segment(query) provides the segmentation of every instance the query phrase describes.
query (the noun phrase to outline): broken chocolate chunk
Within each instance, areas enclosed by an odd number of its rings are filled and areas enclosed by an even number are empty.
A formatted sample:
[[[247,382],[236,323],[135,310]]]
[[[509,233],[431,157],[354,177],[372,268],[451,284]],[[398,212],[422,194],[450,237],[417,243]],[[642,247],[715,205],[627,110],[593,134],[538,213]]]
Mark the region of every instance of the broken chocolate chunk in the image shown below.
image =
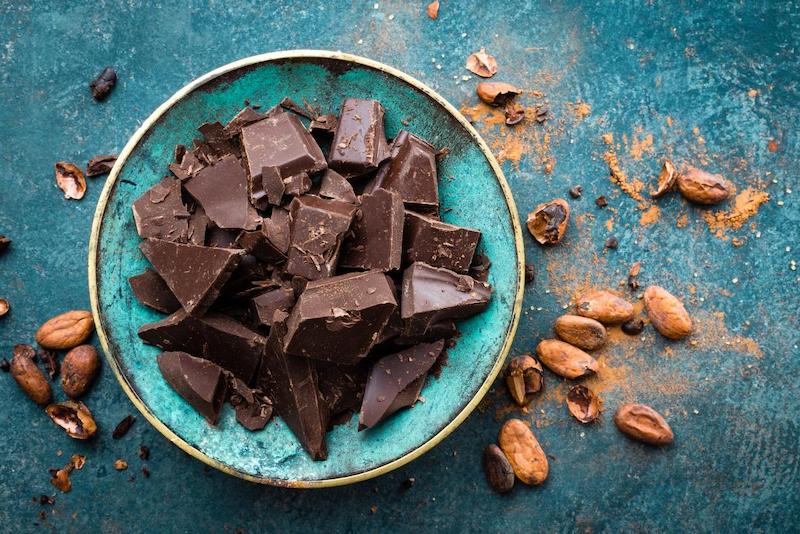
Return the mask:
[[[267,205],[279,206],[286,191],[286,186],[278,168],[274,167],[263,167],[261,174],[261,188],[257,191],[254,185],[251,197],[254,201],[254,205],[260,209],[265,209]],[[266,199],[266,204],[263,200]]]
[[[129,283],[137,300],[142,304],[153,309],[161,312],[170,314],[178,310],[181,306],[177,299],[162,278],[153,270],[148,268],[142,274],[129,278]]]
[[[105,67],[95,79],[91,81],[89,85],[93,98],[97,101],[102,101],[110,94],[116,83],[117,79],[117,75],[114,69],[110,67]]]
[[[108,173],[111,171],[117,158],[117,155],[100,155],[94,157],[87,163],[86,176],[92,177]]]
[[[206,245],[206,233],[211,223],[201,206],[196,206],[193,213],[190,216],[188,220],[188,232],[187,237],[189,243],[197,245]]]
[[[328,169],[323,175],[320,183],[319,196],[326,198],[355,204],[357,199],[352,186],[344,177],[332,169]]]
[[[328,411],[319,389],[317,372],[312,360],[297,356],[287,355],[283,350],[283,337],[286,332],[287,313],[276,311],[264,356],[264,363],[259,384],[261,388],[272,392],[278,413],[295,435],[312,458],[316,460],[323,460],[327,458],[327,451],[325,443],[325,434],[328,418]]]
[[[371,369],[364,394],[359,420],[359,430],[373,427],[401,408],[412,406],[417,400],[427,374],[444,348],[444,340],[429,344],[421,344],[403,351],[383,357]]]
[[[251,403],[245,403],[239,404],[236,408],[236,418],[237,422],[247,429],[253,431],[263,430],[273,415],[273,407],[272,402],[267,396],[259,394],[254,394],[254,401]]]
[[[263,293],[251,299],[251,305],[255,316],[260,324],[267,326],[271,326],[274,313],[277,309],[287,312],[295,305],[295,295],[293,289],[281,287]]]
[[[401,316],[411,331],[424,332],[431,325],[447,319],[456,319],[468,317],[484,309],[491,298],[492,289],[489,284],[478,281],[467,275],[461,275],[452,271],[417,262],[406,269],[403,276],[401,295]]]
[[[251,230],[255,229],[258,223],[258,216],[254,209],[249,205],[248,194],[247,178],[239,160],[227,154],[213,165],[206,167],[185,182],[184,186],[186,190],[202,207],[207,217],[218,227],[224,229],[244,229]]]
[[[304,173],[309,176],[326,169],[327,165],[323,153],[312,136],[306,130],[296,116],[283,112],[257,122],[252,123],[242,128],[241,137],[249,176],[253,181],[260,177],[263,167],[276,168],[283,179]]]
[[[324,362],[315,362],[318,374],[319,389],[328,408],[332,420],[338,416],[341,422],[345,422],[343,416],[360,409],[369,369],[365,362],[355,366],[336,365]]]
[[[291,229],[291,243],[289,248],[286,272],[311,280],[315,280],[331,276],[337,265],[343,237],[349,228],[356,209],[353,205],[333,200],[326,200],[308,195],[293,199],[290,207]]]
[[[139,330],[138,334],[146,343],[154,345],[166,350],[176,350],[192,353],[214,362],[244,381],[250,383],[259,365],[266,342],[265,338],[237,321],[222,314],[211,314],[199,319],[189,315],[184,310],[180,310],[159,322],[143,325]]]
[[[371,194],[366,194],[361,197],[361,206],[353,224],[352,236],[344,242],[340,265],[345,268],[390,271],[400,268],[403,249],[403,233],[404,209],[402,200],[398,192],[380,189]]]
[[[218,420],[225,396],[226,382],[223,370],[217,365],[209,361],[192,356],[184,352],[164,352],[157,357],[159,370],[171,387],[205,418],[209,424],[215,425]]]
[[[426,141],[404,130],[398,134],[392,144],[390,152],[390,160],[383,164],[375,177],[367,186],[364,192],[372,192],[379,188],[400,192],[406,207],[423,211],[428,210],[437,210],[439,203],[435,149]]]
[[[281,240],[285,237],[281,233],[282,229],[269,220],[265,219],[262,223],[262,227],[254,231],[244,231],[237,237],[236,242],[237,246],[241,247],[261,261],[271,264],[283,263],[286,259],[286,253]]]
[[[240,134],[243,127],[254,122],[267,118],[269,112],[267,113],[261,113],[256,111],[250,107],[245,107],[236,114],[224,127],[224,132],[227,137],[230,138]]]
[[[435,267],[440,267],[459,272],[467,272],[470,268],[481,233],[476,230],[457,226],[438,221],[407,210],[405,220],[403,237],[404,245],[404,263],[409,264],[419,261]]]
[[[363,273],[352,273],[321,280],[309,282],[287,320],[287,330],[284,347],[286,353],[341,364],[352,365],[364,358],[375,343],[397,304],[394,295],[393,286],[382,272],[371,271]]]
[[[181,194],[181,183],[167,177],[147,191],[133,203],[132,209],[137,232],[141,238],[154,238],[179,242],[186,242],[188,233],[188,220],[190,216],[182,201]]]
[[[362,176],[378,168],[379,164],[388,156],[388,146],[385,135],[384,126],[384,110],[380,103],[374,100],[349,98],[342,104],[328,159],[330,167],[349,179]]]
[[[279,104],[283,109],[290,111],[310,120],[314,119],[316,114],[310,111],[306,108],[301,106],[297,103],[288,97],[284,97]]]
[[[311,121],[309,128],[312,134],[315,134],[327,136],[332,135],[335,131],[337,124],[337,117],[332,114],[325,114],[317,117]]]
[[[217,248],[175,243],[156,239],[148,239],[140,244],[140,248],[144,254],[181,304],[188,313],[202,314],[212,304],[240,261],[243,251],[236,249]]]
[[[312,183],[307,173],[300,173],[283,179],[284,186],[286,195],[297,197],[304,194],[310,190],[312,186]]]

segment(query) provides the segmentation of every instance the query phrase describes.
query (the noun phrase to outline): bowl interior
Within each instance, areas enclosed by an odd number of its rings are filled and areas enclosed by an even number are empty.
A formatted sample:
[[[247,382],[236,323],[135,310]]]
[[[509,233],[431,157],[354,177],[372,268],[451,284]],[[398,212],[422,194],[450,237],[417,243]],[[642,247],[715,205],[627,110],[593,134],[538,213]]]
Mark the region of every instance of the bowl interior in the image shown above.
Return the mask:
[[[275,484],[311,486],[364,473],[376,474],[400,465],[425,450],[455,426],[449,424],[483,395],[513,334],[518,307],[521,244],[515,211],[474,131],[461,122],[430,92],[373,64],[357,63],[332,55],[328,57],[261,57],[207,81],[173,102],[145,131],[131,139],[98,207],[90,270],[97,280],[91,285],[103,345],[127,392],[155,425],[186,451],[223,470],[246,478]],[[166,174],[175,144],[187,144],[199,135],[195,129],[203,122],[230,120],[247,100],[266,109],[286,95],[336,113],[344,97],[375,98],[385,106],[387,136],[392,137],[403,127],[451,151],[439,165],[441,201],[444,221],[480,229],[483,234],[480,249],[491,258],[490,280],[496,291],[487,311],[460,324],[461,335],[439,379],[430,378],[422,393],[424,400],[374,429],[357,433],[357,416],[328,434],[328,461],[312,462],[283,422],[276,417],[263,432],[249,432],[236,423],[233,410],[226,409],[217,428],[212,428],[164,382],[154,360],[160,349],[142,344],[136,333],[139,326],[163,316],[137,303],[126,280],[149,266],[141,252],[131,213],[131,203]]]

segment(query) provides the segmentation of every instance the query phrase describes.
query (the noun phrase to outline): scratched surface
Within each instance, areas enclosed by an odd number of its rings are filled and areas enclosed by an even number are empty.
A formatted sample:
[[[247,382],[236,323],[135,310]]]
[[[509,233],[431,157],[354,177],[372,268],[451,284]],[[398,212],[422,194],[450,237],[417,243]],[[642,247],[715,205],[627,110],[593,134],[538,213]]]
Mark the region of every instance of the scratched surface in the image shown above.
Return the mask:
[[[588,428],[570,419],[562,402],[567,387],[548,373],[546,390],[526,414],[513,412],[500,382],[480,407],[447,441],[401,470],[357,486],[310,492],[256,486],[210,470],[181,452],[139,419],[125,439],[79,444],[65,437],[1,375],[0,402],[5,407],[0,442],[0,524],[7,531],[164,531],[199,532],[307,530],[582,531],[784,531],[797,529],[800,441],[796,379],[798,372],[798,273],[790,266],[799,258],[798,157],[800,6],[789,2],[694,3],[586,2],[504,3],[502,9],[485,11],[475,2],[443,2],[438,21],[428,20],[418,2],[349,3],[184,2],[174,11],[162,2],[1,2],[0,6],[0,155],[3,165],[0,230],[15,241],[0,261],[2,296],[10,300],[13,311],[0,322],[0,350],[7,355],[14,343],[29,342],[41,321],[64,309],[89,307],[85,268],[89,229],[102,178],[92,181],[82,202],[64,201],[53,183],[52,164],[61,158],[82,163],[95,154],[119,150],[143,118],[181,85],[210,69],[243,56],[284,48],[338,48],[384,61],[424,80],[471,116],[504,165],[521,213],[581,183],[585,195],[573,202],[569,233],[560,247],[544,250],[526,236],[526,253],[540,274],[527,295],[514,353],[532,350],[576,292],[590,286],[618,286],[634,261],[642,261],[642,284],[659,283],[683,298],[695,319],[694,342],[665,342],[650,328],[634,340],[612,331],[610,345],[599,353],[604,368],[588,385],[600,393],[609,413],[623,400],[645,401],[666,414],[677,436],[669,449],[648,449],[621,437],[607,416]],[[540,488],[517,487],[508,497],[492,494],[483,480],[479,460],[482,447],[493,440],[502,420],[514,414],[529,419],[552,462],[549,480]],[[543,124],[528,123],[510,132],[483,109],[475,109],[474,77],[462,81],[464,57],[482,45],[499,58],[499,79],[525,87],[524,105],[547,104],[550,118]],[[674,194],[653,205],[646,194],[664,156],[724,174],[736,184],[737,198],[712,210],[697,209]],[[86,400],[107,430],[133,408],[107,369]],[[73,451],[88,455],[87,467],[73,475],[73,492],[56,495],[55,506],[41,506],[30,498],[51,491],[47,469],[62,465]],[[120,82],[107,103],[93,104],[85,84],[107,63],[119,69]],[[609,179],[609,161],[617,163],[627,193]],[[135,454],[140,442],[151,446],[151,459],[142,463]],[[619,239],[619,249],[604,252],[603,243],[611,233]],[[128,472],[113,471],[116,457],[129,461]],[[605,195],[610,206],[599,210],[592,200]],[[146,480],[139,470],[145,462],[152,473]]]

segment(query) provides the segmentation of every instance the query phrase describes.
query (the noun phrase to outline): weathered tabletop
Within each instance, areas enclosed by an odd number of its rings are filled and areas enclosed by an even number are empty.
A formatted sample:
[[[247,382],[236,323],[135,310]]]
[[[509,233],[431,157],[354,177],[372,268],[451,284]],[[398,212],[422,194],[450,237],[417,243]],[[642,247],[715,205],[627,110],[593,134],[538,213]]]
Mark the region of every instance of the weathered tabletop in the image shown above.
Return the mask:
[[[797,399],[799,274],[793,267],[800,245],[798,197],[800,5],[789,2],[690,3],[598,2],[505,2],[489,10],[480,2],[443,1],[438,21],[429,20],[420,2],[182,2],[176,9],[158,1],[0,2],[0,158],[0,232],[13,238],[12,249],[0,259],[0,296],[9,299],[13,311],[0,322],[0,352],[8,356],[14,343],[31,342],[37,325],[56,312],[88,306],[86,256],[90,224],[103,178],[93,180],[83,201],[65,201],[53,181],[52,163],[64,159],[84,164],[93,154],[117,151],[146,116],[180,86],[212,68],[244,56],[285,48],[341,49],[389,63],[425,81],[468,114],[501,159],[521,214],[580,183],[584,198],[571,201],[573,212],[567,238],[559,248],[541,249],[526,235],[527,256],[539,270],[535,284],[528,288],[514,353],[530,351],[578,291],[591,286],[618,287],[633,261],[642,261],[641,282],[662,284],[685,300],[698,328],[691,342],[666,342],[649,328],[637,339],[613,331],[611,345],[601,352],[602,372],[588,384],[601,394],[608,412],[601,422],[584,428],[568,416],[563,401],[567,386],[548,374],[547,389],[526,414],[515,412],[500,381],[477,410],[452,436],[422,458],[393,473],[356,486],[316,491],[296,491],[256,486],[206,468],[169,443],[140,417],[127,437],[111,441],[110,428],[134,409],[107,368],[87,399],[104,431],[102,438],[86,445],[66,438],[6,377],[0,377],[0,400],[4,414],[0,442],[0,525],[8,531],[267,531],[293,529],[329,530],[562,531],[775,531],[796,528],[800,505],[800,424]],[[514,414],[529,419],[551,460],[551,476],[542,488],[517,487],[509,496],[494,495],[484,482],[479,460],[483,446],[495,439],[501,421]],[[525,105],[549,107],[549,120],[509,129],[476,105],[474,75],[463,81],[465,56],[483,46],[499,59],[498,79],[526,88]],[[722,207],[699,210],[673,194],[654,205],[646,195],[664,157],[724,174],[736,184],[737,196]],[[652,450],[622,438],[609,417],[623,400],[645,401],[667,414],[677,437],[673,447]],[[85,469],[73,475],[73,492],[61,495],[50,486],[48,468],[62,466],[74,451],[89,457]],[[94,104],[85,85],[106,64],[117,68],[121,80],[107,103]],[[615,158],[624,175],[624,189],[610,180],[608,161]],[[142,463],[135,454],[140,444],[151,446],[151,460]],[[610,234],[620,239],[618,250],[603,250]],[[42,493],[56,495],[53,507],[37,503]],[[112,469],[117,457],[131,464],[125,473]],[[604,210],[593,203],[602,194],[609,200]],[[146,479],[139,469],[146,463],[152,475]]]

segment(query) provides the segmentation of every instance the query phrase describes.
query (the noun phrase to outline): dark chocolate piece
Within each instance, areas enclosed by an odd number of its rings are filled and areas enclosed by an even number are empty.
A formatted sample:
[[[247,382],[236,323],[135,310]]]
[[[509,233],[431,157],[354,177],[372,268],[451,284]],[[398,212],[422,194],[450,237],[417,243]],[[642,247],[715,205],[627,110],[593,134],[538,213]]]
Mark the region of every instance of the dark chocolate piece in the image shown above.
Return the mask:
[[[405,222],[403,234],[403,260],[406,265],[419,261],[430,265],[464,273],[469,270],[476,248],[481,236],[479,231],[449,224],[432,219],[407,210],[405,217]]]
[[[307,173],[300,173],[283,179],[285,194],[296,197],[304,194],[310,190],[313,184]]]
[[[492,290],[490,285],[476,280],[466,275],[462,275],[446,269],[432,267],[418,261],[406,269],[403,276],[401,295],[401,316],[410,332],[423,332],[435,323],[448,319],[458,319],[471,316],[486,308],[491,297]]]
[[[226,382],[223,370],[217,365],[204,359],[198,358],[184,352],[164,352],[157,357],[159,369],[170,386],[206,419],[209,424],[216,425],[225,398]]]
[[[240,261],[243,251],[239,250],[208,247],[175,243],[169,241],[149,239],[139,244],[144,254],[181,304],[188,313],[201,314],[212,304]]]
[[[390,160],[382,165],[374,179],[368,185],[364,192],[371,192],[379,188],[400,192],[406,207],[419,210],[437,210],[439,203],[435,149],[426,141],[406,131],[401,131],[391,145]]]
[[[196,175],[185,182],[184,186],[187,192],[201,205],[209,219],[218,227],[224,229],[255,229],[258,223],[258,216],[250,204],[248,198],[247,177],[238,159],[228,154],[214,164],[199,171]]]
[[[320,183],[319,196],[327,198],[355,204],[357,199],[352,186],[344,177],[332,169],[328,169],[323,175]]]
[[[449,339],[458,335],[458,331],[456,323],[452,320],[443,320],[443,321],[431,324],[423,331],[414,331],[409,328],[404,328],[403,332],[392,341],[398,345],[415,345],[420,343],[431,342],[441,339]]]
[[[400,352],[386,356],[377,361],[371,369],[365,390],[359,418],[359,430],[373,427],[401,408],[412,406],[417,400],[427,374],[441,353],[444,347],[444,340],[429,344],[421,344]]]
[[[241,299],[247,299],[256,294],[263,292],[263,288],[262,284],[266,283],[270,286],[275,283],[270,279],[272,272],[272,267],[268,264],[261,261],[255,256],[251,254],[245,254],[242,258],[233,274],[223,288],[221,292],[226,298]],[[228,313],[237,317],[242,317],[246,316],[246,311],[240,303],[236,303],[233,310]]]
[[[332,135],[335,131],[337,124],[337,117],[332,114],[324,114],[326,115],[321,115],[312,120],[309,126],[310,133],[327,136]]]
[[[129,283],[137,300],[142,304],[163,313],[172,313],[180,309],[181,305],[162,278],[153,270],[148,268],[142,274],[129,278]]]
[[[261,174],[261,188],[266,198],[266,203],[272,205],[277,206],[281,204],[281,201],[286,191],[286,187],[278,169],[275,167],[263,167]],[[259,201],[263,205],[263,198]],[[261,206],[256,206],[262,209]]]
[[[247,429],[253,431],[257,431],[263,429],[271,418],[273,411],[272,401],[258,389],[252,389],[245,384],[242,380],[232,377],[229,382],[228,387],[228,400],[235,409],[237,422]]]
[[[489,258],[483,254],[475,254],[472,264],[469,271],[470,276],[481,282],[487,282],[489,277],[489,272],[491,265]]]
[[[268,219],[263,219],[261,229],[253,231],[244,231],[237,237],[236,241],[237,245],[245,249],[248,253],[252,254],[260,260],[270,264],[276,264],[283,263],[286,259],[286,252],[284,246],[286,242],[285,230]]]
[[[382,330],[396,306],[393,288],[386,276],[377,270],[363,273],[352,273],[321,280],[309,282],[290,314],[287,324],[284,349],[289,354],[347,365],[355,364],[363,358],[377,341]]]
[[[117,158],[117,155],[99,155],[90,159],[87,165],[86,176],[92,177],[108,173],[111,171]]]
[[[194,212],[190,216],[188,220],[188,242],[195,245],[206,245],[206,235],[210,222],[203,209],[201,206],[195,206]]]
[[[329,165],[348,179],[364,175],[376,169],[386,158],[388,154],[388,146],[385,135],[384,126],[384,110],[380,103],[375,100],[349,98],[344,101],[339,116],[337,125],[331,145],[329,156]]]
[[[205,142],[204,151],[215,161],[229,155],[237,159],[241,158],[241,149],[238,141],[232,140],[221,123],[217,121],[210,123],[204,123],[197,130],[203,135]]]
[[[287,97],[284,97],[279,104],[282,108],[293,112],[301,116],[310,120],[314,119],[316,114],[308,109],[301,106],[291,99]]]
[[[181,196],[181,183],[167,177],[151,188],[133,203],[132,209],[137,232],[141,238],[156,238],[172,241],[183,242],[187,241],[189,213],[183,203]]]
[[[267,114],[258,112],[249,107],[246,107],[241,110],[225,125],[224,130],[225,135],[230,138],[240,134],[243,127],[247,125],[261,120],[267,117]]]
[[[283,112],[257,122],[252,123],[242,128],[241,136],[250,178],[254,180],[260,177],[263,167],[275,167],[283,179],[304,173],[310,176],[327,168],[327,164],[321,150],[312,136],[306,130],[296,116]]]
[[[205,163],[200,160],[196,152],[193,150],[184,153],[180,162],[170,163],[167,168],[172,172],[175,177],[183,181],[195,175],[205,167]]]
[[[319,388],[323,398],[328,407],[331,418],[354,412],[360,408],[367,379],[369,366],[362,364],[355,366],[344,366],[321,362],[316,362],[319,379]]]
[[[362,195],[359,212],[353,224],[352,236],[344,242],[340,265],[345,268],[364,269],[375,269],[386,271],[399,269],[401,264],[403,241],[404,208],[401,196],[397,192],[380,189],[373,193]]]
[[[288,254],[291,238],[291,222],[288,210],[275,207],[272,211],[271,215],[269,219],[264,219],[262,223],[265,232],[269,239],[282,254]]]
[[[281,310],[287,312],[295,305],[295,295],[292,288],[281,287],[270,291],[265,292],[251,299],[251,305],[255,316],[258,322],[263,325],[268,327],[272,325],[272,320],[275,310]]]
[[[291,228],[291,243],[289,248],[286,272],[312,280],[329,277],[333,274],[337,264],[343,237],[349,228],[357,207],[338,201],[321,199],[317,197],[308,195],[294,198],[290,206]]]
[[[201,356],[217,364],[249,384],[253,378],[260,363],[266,342],[265,338],[230,317],[220,314],[211,314],[198,318],[188,315],[184,310],[180,310],[161,321],[144,325],[140,328],[138,334],[146,343],[157,346],[165,350],[180,350]]]
[[[243,248],[237,244],[237,239],[241,232],[235,229],[222,229],[210,224],[206,230],[205,244],[210,247],[229,249]]]
[[[328,419],[328,411],[318,387],[318,376],[313,361],[302,357],[287,355],[283,350],[283,337],[286,331],[287,313],[276,311],[274,318],[264,357],[260,383],[262,389],[271,391],[278,413],[314,460],[323,460],[327,458],[327,451],[325,443],[325,435]]]

